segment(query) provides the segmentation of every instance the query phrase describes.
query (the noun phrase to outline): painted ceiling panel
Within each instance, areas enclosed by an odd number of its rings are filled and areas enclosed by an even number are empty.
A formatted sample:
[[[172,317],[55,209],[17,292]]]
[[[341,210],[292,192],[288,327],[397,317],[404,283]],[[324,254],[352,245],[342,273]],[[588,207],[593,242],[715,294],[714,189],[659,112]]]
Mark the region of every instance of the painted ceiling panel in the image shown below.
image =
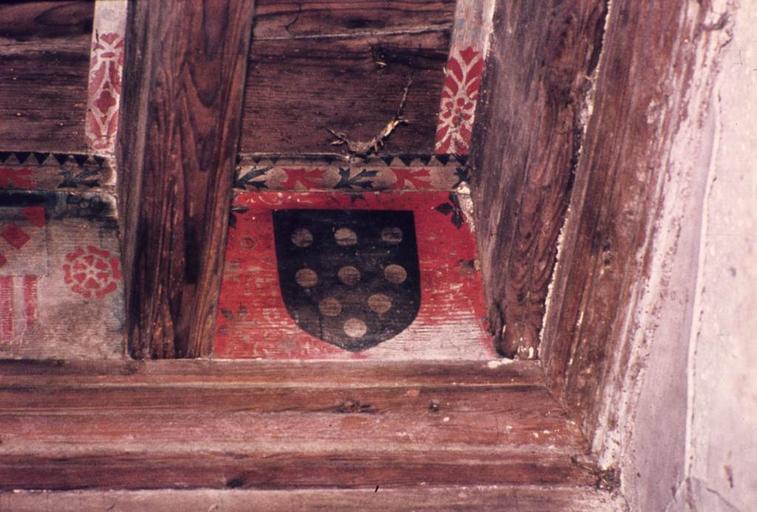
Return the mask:
[[[0,139],[3,148],[50,151],[80,151],[86,149],[84,122],[86,107],[87,83],[94,2],[71,1],[67,2],[4,2],[0,7]]]
[[[269,0],[258,4],[256,14],[247,78],[241,146],[242,152],[299,153],[335,152],[334,137],[328,130],[340,131],[353,141],[367,141],[376,136],[397,113],[406,87],[410,84],[402,116],[408,123],[399,126],[386,143],[385,153],[433,152],[436,120],[453,23],[455,2],[450,0],[419,2],[379,1],[349,2],[285,2]]]

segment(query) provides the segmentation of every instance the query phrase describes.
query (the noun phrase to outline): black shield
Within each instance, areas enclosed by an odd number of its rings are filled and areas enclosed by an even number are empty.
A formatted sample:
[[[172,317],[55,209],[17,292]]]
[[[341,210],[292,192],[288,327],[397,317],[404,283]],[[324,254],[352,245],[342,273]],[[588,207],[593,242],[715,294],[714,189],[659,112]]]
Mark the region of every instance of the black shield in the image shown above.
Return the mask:
[[[408,327],[416,317],[420,306],[420,277],[413,211],[365,210],[294,210],[273,211],[273,217],[279,279],[284,302],[288,311],[299,327],[314,336],[346,350],[357,352],[374,346],[397,335]]]

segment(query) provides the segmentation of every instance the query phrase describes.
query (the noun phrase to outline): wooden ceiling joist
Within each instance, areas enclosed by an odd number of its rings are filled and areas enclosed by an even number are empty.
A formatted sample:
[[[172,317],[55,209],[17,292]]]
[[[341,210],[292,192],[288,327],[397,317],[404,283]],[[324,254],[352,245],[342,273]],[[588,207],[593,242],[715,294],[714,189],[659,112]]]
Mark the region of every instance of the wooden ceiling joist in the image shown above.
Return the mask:
[[[243,91],[253,12],[253,0],[218,0],[211,2],[134,2],[130,7],[127,24],[123,98],[117,151],[123,175],[120,184],[120,216],[122,221],[129,349],[136,358],[193,357],[208,354],[220,275],[241,122]]]
[[[484,99],[478,110],[477,129],[471,151],[471,169],[473,196],[479,206],[477,224],[484,278],[487,285],[487,301],[490,305],[489,322],[498,339],[500,352],[509,357],[536,358],[548,289],[555,263],[559,233],[563,223],[582,135],[582,112],[601,46],[607,4],[599,0],[582,0],[562,3],[554,7],[542,2],[519,1],[498,3],[484,83]]]

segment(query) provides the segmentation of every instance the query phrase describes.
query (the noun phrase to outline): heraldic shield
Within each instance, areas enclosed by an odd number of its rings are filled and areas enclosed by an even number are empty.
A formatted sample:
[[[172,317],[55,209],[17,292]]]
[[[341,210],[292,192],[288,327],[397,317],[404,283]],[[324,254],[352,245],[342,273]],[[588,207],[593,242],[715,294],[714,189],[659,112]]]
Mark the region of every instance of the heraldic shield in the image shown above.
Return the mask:
[[[293,209],[273,211],[274,231],[279,279],[283,300],[288,312],[300,328],[318,338],[348,351],[357,352],[373,347],[399,334],[413,322],[421,305],[420,273],[413,212],[382,210],[305,210]]]

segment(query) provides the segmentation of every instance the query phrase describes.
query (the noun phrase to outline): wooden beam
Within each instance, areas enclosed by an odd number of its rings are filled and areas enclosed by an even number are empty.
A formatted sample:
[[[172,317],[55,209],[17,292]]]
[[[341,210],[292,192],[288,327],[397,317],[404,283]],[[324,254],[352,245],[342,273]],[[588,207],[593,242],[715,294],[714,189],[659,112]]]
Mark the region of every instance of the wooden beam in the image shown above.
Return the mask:
[[[127,24],[123,98],[118,145],[119,164],[124,173],[120,188],[120,209],[123,232],[123,255],[126,283],[129,348],[134,358],[195,357],[209,353],[215,304],[220,283],[222,259],[240,127],[243,90],[253,11],[253,0],[210,0],[202,2],[136,2],[131,4]]]
[[[546,297],[557,250],[557,241],[567,207],[575,159],[581,138],[581,112],[601,43],[606,6],[603,0],[579,0],[568,2],[517,1],[499,1],[495,13],[493,37],[485,75],[483,101],[479,104],[478,119],[471,155],[472,188],[477,211],[480,252],[490,308],[490,321],[503,355],[536,358]]]
[[[580,432],[541,383],[542,373],[534,361],[493,367],[484,363],[402,362],[313,363],[185,361],[82,361],[66,363],[12,361],[0,362],[0,491],[19,489],[118,489],[253,488],[258,489],[400,487],[427,485],[545,485],[587,488],[595,484],[599,475],[592,467],[575,461],[588,448]]]
[[[564,229],[564,241],[553,287],[553,299],[545,320],[543,360],[549,387],[582,420],[586,436],[592,439],[602,413],[609,424],[618,423],[618,411],[623,408],[619,389],[628,392],[629,376],[640,370],[629,362],[637,339],[643,339],[644,352],[648,351],[648,330],[642,334],[635,313],[645,309],[651,313],[650,303],[643,302],[654,252],[653,243],[666,187],[671,187],[670,153],[672,143],[685,122],[694,122],[688,110],[694,73],[707,70],[697,65],[701,49],[717,28],[708,29],[705,18],[709,5],[694,6],[682,0],[660,3],[619,0],[612,3],[596,85],[594,113],[588,125],[571,201],[571,210]],[[669,280],[667,273],[658,279]]]
[[[615,499],[607,493],[586,487],[557,487],[553,485],[525,486],[429,486],[389,489],[379,485],[361,489],[255,490],[228,489],[224,490],[98,491],[37,492],[33,491],[14,491],[0,494],[0,509],[18,512],[79,512],[83,510],[117,510],[121,512],[172,512],[179,510],[192,512],[220,510],[227,512],[246,512],[250,510],[262,510],[268,512],[287,512],[309,510],[327,510],[331,512],[397,512],[411,510],[423,511],[454,510],[476,511],[513,510],[520,512],[560,511],[565,512],[606,512],[622,510],[621,499]]]

